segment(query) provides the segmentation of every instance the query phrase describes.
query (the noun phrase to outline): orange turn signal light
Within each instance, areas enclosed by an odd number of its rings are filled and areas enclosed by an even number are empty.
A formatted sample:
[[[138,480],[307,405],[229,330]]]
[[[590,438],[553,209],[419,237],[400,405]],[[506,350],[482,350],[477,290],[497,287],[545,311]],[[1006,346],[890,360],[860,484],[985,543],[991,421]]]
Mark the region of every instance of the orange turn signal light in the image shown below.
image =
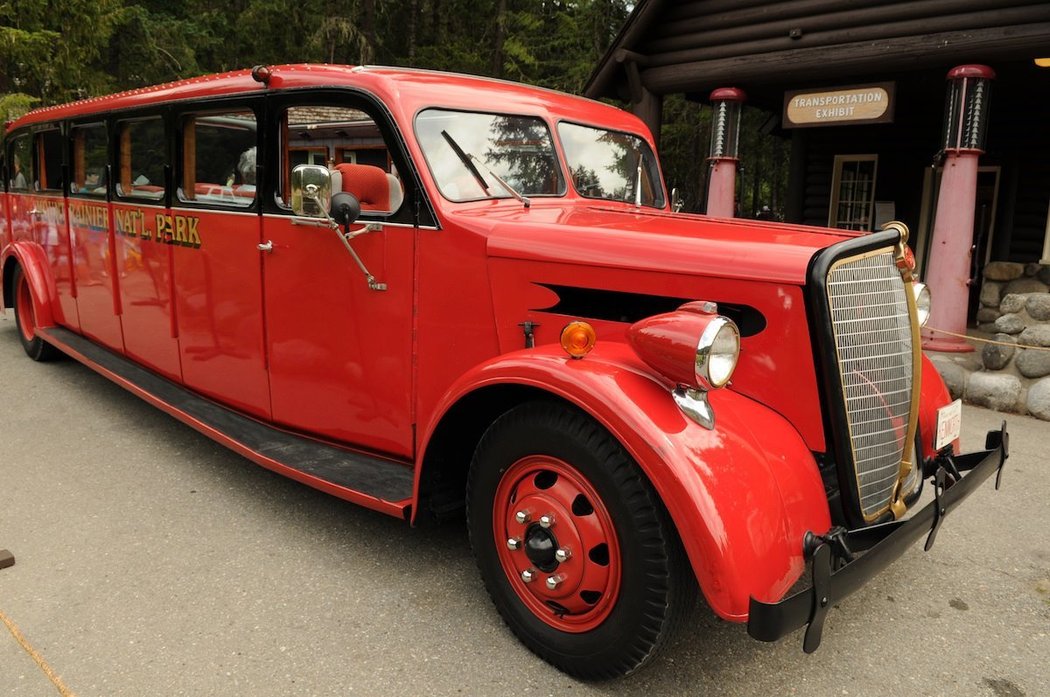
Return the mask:
[[[562,348],[574,359],[582,358],[592,350],[596,341],[596,334],[594,328],[586,322],[580,321],[573,321],[563,328],[560,339]]]

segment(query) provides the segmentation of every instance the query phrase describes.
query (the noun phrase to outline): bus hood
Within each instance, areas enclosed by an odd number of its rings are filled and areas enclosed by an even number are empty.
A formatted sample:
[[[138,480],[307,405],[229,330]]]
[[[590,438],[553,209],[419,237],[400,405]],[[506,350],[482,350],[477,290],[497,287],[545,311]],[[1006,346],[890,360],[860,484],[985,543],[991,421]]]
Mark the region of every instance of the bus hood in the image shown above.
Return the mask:
[[[507,211],[504,204],[498,213],[491,207],[471,210],[467,217],[479,216],[475,222],[488,226],[488,254],[493,257],[683,274],[804,285],[808,265],[815,252],[855,234],[843,231],[749,220],[719,219],[696,215],[598,206],[558,207],[533,204],[532,208]]]

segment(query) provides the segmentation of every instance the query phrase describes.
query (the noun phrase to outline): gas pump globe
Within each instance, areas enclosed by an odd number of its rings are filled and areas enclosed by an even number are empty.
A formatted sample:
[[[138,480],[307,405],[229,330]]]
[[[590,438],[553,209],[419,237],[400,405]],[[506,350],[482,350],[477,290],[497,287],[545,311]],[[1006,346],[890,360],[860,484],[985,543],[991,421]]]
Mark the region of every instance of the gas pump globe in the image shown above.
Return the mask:
[[[746,100],[746,95],[743,90],[736,88],[718,88],[711,93],[713,112],[711,137],[708,161],[712,166],[709,180],[707,214],[716,217],[733,217],[735,212],[735,187],[738,156],[740,127],[743,104]]]
[[[943,146],[945,152],[966,150],[984,153],[987,131],[990,84],[996,74],[990,67],[978,65],[963,65],[952,69],[948,74],[948,87],[946,97]]]

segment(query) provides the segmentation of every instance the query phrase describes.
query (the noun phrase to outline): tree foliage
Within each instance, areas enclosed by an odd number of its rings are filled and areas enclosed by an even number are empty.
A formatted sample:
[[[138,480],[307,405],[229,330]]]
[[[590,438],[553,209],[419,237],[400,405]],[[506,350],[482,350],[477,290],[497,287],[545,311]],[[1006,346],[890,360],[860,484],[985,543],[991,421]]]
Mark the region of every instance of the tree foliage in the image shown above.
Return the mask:
[[[222,0],[16,0],[0,0],[0,117],[15,118],[33,105],[44,105],[259,64],[314,62],[391,65],[430,68],[498,77],[580,94],[591,72],[626,21],[633,0]],[[674,96],[666,100],[662,147],[668,184],[679,187],[691,211],[700,208],[705,187],[709,109]],[[759,181],[761,204],[775,203],[770,176]],[[763,145],[743,143],[741,149],[769,159]],[[742,196],[746,199],[755,182],[741,176]],[[758,165],[768,173],[774,162]]]

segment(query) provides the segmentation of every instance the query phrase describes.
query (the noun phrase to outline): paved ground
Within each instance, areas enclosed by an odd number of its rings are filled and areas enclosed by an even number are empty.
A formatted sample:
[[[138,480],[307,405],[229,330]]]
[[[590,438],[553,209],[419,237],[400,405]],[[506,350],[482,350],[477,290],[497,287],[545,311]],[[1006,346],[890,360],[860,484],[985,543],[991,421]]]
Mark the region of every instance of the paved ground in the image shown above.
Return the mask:
[[[755,695],[1050,695],[1050,467],[1046,460],[1050,424],[1011,416],[1013,454],[1001,493],[986,485],[948,519],[931,553],[916,548],[829,616],[823,647],[811,657],[800,652],[800,635],[771,646],[749,640],[743,627],[716,620],[701,606],[692,623],[647,671],[624,680],[594,685],[572,681],[532,656],[504,629],[478,582],[462,524],[413,530],[401,522],[346,504],[263,470],[200,436],[72,361],[41,365],[23,357],[10,313],[0,320],[0,547],[15,552],[17,564],[0,572],[0,610],[75,695],[516,695],[696,694]],[[0,694],[37,697],[59,692],[9,631],[0,624]],[[1001,415],[966,408],[964,444],[977,448]]]

